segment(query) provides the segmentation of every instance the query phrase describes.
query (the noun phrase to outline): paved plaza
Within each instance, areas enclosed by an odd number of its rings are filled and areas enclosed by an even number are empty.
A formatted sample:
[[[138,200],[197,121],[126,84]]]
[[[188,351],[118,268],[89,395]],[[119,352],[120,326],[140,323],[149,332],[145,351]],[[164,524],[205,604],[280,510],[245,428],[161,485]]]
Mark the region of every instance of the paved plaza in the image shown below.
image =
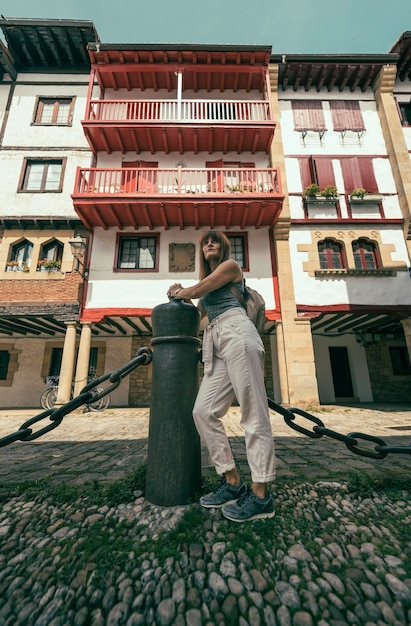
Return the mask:
[[[73,413],[66,416],[59,426],[31,442],[18,441],[3,447],[0,456],[0,470],[3,482],[20,482],[47,478],[54,482],[62,481],[77,484],[90,480],[117,480],[146,460],[147,453],[150,412],[149,408],[110,408],[103,412]],[[318,439],[313,439],[291,428],[280,414],[271,411],[272,429],[276,447],[277,463],[277,478],[297,481],[325,479],[335,477],[348,476],[349,472],[363,469],[381,476],[391,472],[411,471],[411,454],[391,453],[383,460],[366,458],[350,451],[343,442],[324,436]],[[411,405],[392,406],[323,406],[311,413],[320,418],[326,428],[345,435],[352,432],[360,432],[381,438],[387,445],[407,448],[411,443]],[[247,471],[244,437],[240,424],[240,410],[232,406],[224,421],[237,461],[245,476]],[[40,413],[40,409],[0,410],[0,438],[17,431],[24,422]],[[203,473],[211,470],[207,451],[202,449]],[[311,432],[314,424],[304,418],[297,417],[296,422]],[[34,432],[49,424],[48,417],[32,427]],[[361,449],[374,450],[374,444],[360,440]],[[169,442],[172,456],[173,442]]]

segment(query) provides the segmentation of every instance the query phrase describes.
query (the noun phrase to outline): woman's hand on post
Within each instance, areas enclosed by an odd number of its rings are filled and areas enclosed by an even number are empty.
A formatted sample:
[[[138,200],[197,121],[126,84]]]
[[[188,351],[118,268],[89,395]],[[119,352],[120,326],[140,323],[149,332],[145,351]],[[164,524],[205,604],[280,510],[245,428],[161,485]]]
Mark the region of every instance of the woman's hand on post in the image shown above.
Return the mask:
[[[167,296],[170,298],[175,298],[178,296],[178,292],[183,288],[181,284],[179,283],[173,283],[169,288],[167,292]]]

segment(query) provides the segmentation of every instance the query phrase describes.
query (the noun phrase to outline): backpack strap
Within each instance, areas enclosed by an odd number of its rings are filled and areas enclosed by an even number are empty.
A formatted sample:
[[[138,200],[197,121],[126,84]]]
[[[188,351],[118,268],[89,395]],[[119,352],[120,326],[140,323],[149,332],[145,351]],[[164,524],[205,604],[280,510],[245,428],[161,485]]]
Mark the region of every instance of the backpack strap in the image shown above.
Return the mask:
[[[229,286],[229,288],[232,294],[237,298],[241,305],[246,311],[247,309],[244,297],[237,287],[231,283]]]

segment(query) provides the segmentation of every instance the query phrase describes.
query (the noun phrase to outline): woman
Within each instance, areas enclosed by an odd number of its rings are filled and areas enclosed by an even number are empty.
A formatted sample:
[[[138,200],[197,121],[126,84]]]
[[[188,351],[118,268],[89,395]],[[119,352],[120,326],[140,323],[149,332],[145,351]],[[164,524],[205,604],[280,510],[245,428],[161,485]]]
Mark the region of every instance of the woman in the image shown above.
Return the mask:
[[[171,285],[167,293],[169,297],[186,300],[199,299],[199,308],[202,315],[207,315],[209,323],[204,332],[203,347],[204,375],[193,410],[194,421],[201,438],[206,444],[217,472],[221,477],[221,482],[211,493],[201,497],[200,502],[205,508],[222,507],[223,516],[238,522],[274,516],[273,502],[268,492],[268,483],[275,479],[275,455],[264,382],[264,347],[259,334],[232,290],[232,285],[243,293],[243,278],[241,269],[237,262],[230,258],[231,248],[230,242],[224,234],[215,230],[210,230],[203,235],[200,241],[200,281],[192,287],[184,288],[178,282]],[[241,424],[245,432],[246,452],[252,480],[251,487],[246,488],[237,470],[228,439],[221,418],[225,415],[236,397],[242,412]]]

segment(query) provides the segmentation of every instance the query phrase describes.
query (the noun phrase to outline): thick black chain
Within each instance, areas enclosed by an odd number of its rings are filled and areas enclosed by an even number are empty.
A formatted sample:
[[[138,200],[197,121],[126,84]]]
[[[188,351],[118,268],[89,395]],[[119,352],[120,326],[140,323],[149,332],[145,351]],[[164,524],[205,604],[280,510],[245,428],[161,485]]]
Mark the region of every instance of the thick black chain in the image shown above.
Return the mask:
[[[359,432],[351,432],[346,435],[325,427],[324,423],[317,417],[303,410],[296,408],[291,408],[287,409],[277,404],[272,399],[267,398],[269,407],[273,410],[283,415],[285,422],[293,429],[311,438],[319,438],[326,436],[337,440],[343,442],[350,451],[358,455],[375,459],[384,459],[389,453],[404,454],[411,455],[411,443],[407,446],[388,446],[381,438],[363,433]],[[311,430],[295,422],[296,415],[300,416],[314,424]],[[359,440],[374,443],[374,449],[363,448],[359,447]]]
[[[90,382],[81,390],[80,394],[60,407],[46,410],[24,422],[20,427],[19,430],[0,439],[0,448],[19,440],[22,441],[31,441],[56,428],[62,421],[65,416],[83,405],[93,403],[114,391],[120,385],[121,381],[140,365],[148,365],[152,360],[152,351],[148,348],[142,348],[138,350],[136,357],[117,370],[108,373]],[[48,418],[48,423],[34,433],[30,426]],[[106,381],[110,383],[97,393],[92,393],[92,390]]]
[[[81,390],[80,394],[60,407],[46,410],[24,422],[17,431],[0,438],[0,448],[16,441],[31,441],[56,428],[62,421],[65,416],[83,405],[95,402],[112,392],[120,385],[121,381],[140,365],[148,365],[152,360],[152,351],[148,348],[140,348],[137,353],[136,357],[117,370],[106,374],[90,382]],[[352,432],[345,435],[326,427],[321,419],[301,409],[295,408],[286,408],[274,402],[271,398],[267,398],[269,407],[283,416],[285,421],[289,427],[311,438],[319,438],[326,436],[343,442],[350,451],[358,455],[375,459],[384,459],[390,453],[411,455],[411,443],[407,446],[389,446],[379,437],[359,432]],[[295,422],[296,414],[314,424],[311,430]],[[48,418],[49,422],[34,433],[30,426]],[[374,444],[374,450],[359,447],[359,441],[367,441]],[[91,391],[106,381],[111,383],[97,393]]]

